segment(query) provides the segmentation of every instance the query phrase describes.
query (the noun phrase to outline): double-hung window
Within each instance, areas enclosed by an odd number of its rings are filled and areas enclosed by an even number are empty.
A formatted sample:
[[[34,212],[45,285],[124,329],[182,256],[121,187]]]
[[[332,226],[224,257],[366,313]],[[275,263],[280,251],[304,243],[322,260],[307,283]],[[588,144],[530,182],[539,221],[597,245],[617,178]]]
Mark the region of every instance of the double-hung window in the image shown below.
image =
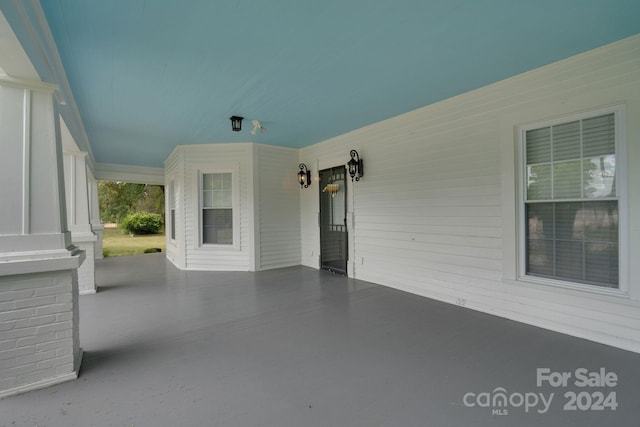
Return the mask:
[[[171,180],[169,184],[169,193],[168,197],[170,214],[169,217],[170,238],[172,241],[176,241],[176,202],[175,185],[175,181]]]
[[[521,268],[526,276],[615,289],[620,288],[620,182],[618,121],[621,110],[615,109],[575,118],[569,121],[523,128],[521,134],[523,164],[521,176],[522,181],[521,216]]]
[[[220,173],[202,173],[202,244],[233,245],[233,226],[234,228],[233,220],[234,216],[233,211],[232,172],[224,172]]]

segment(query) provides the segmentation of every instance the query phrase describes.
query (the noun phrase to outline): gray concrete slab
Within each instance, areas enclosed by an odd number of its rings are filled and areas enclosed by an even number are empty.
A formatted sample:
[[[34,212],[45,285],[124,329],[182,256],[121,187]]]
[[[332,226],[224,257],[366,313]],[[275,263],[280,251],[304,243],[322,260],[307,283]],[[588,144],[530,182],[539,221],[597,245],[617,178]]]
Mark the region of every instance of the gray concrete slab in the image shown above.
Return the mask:
[[[145,426],[494,426],[640,426],[640,355],[363,282],[303,267],[296,267],[257,273],[217,272],[181,272],[165,261],[162,253],[129,257],[108,258],[96,263],[99,294],[81,297],[81,343],[85,353],[80,379],[0,401],[0,427]],[[616,386],[577,387],[575,371],[581,367],[594,372],[602,368],[617,375]],[[566,387],[536,386],[537,368],[572,373]],[[597,410],[593,405],[615,391],[617,407],[612,411],[613,399],[602,400],[604,410]],[[521,407],[519,395],[533,403],[536,395],[538,406]],[[577,394],[576,410],[564,409],[572,398],[571,391]],[[511,401],[500,407],[500,386]],[[546,413],[540,397],[547,399],[554,393]],[[480,406],[497,395],[496,405]]]

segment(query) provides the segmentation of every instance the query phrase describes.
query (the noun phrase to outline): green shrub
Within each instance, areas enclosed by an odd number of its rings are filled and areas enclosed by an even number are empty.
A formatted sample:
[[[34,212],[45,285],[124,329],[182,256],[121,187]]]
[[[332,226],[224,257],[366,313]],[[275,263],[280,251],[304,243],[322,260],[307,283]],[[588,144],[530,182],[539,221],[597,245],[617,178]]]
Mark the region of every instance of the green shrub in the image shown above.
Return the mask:
[[[161,215],[147,212],[139,212],[125,216],[120,223],[120,226],[127,232],[132,235],[145,234],[156,234],[160,232],[163,223]]]

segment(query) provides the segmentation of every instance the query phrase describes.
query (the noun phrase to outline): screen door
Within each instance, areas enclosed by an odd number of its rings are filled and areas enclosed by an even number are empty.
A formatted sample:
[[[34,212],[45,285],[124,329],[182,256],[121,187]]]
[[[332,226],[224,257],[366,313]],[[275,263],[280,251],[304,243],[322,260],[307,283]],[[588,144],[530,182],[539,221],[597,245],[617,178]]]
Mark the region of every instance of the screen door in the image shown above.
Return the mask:
[[[347,247],[346,204],[346,170],[345,166],[341,166],[320,171],[320,230],[321,268],[340,274],[347,275],[347,260],[348,256]]]

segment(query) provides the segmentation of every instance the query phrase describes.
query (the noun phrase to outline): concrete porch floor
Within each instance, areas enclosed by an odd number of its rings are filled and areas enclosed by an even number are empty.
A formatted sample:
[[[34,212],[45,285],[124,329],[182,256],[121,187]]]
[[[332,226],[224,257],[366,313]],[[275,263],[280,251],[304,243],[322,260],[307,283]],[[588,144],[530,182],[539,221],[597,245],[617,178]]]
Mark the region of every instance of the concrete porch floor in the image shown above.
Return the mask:
[[[640,355],[514,322],[372,284],[302,267],[255,273],[217,272],[181,272],[164,260],[164,253],[106,259],[96,263],[99,294],[81,297],[81,344],[85,352],[80,379],[0,401],[0,427],[113,426],[139,427],[190,426],[550,426],[638,426],[640,394]],[[468,393],[492,392],[502,386],[508,395],[532,393],[554,395],[546,413],[539,413],[543,405],[530,408],[508,406],[508,415],[492,415],[492,407],[465,407],[464,396]],[[617,374],[618,386],[577,388],[572,377],[567,387],[536,387],[536,368],[573,372],[580,367],[594,372],[602,367]],[[564,411],[568,392],[616,393],[618,409]]]

